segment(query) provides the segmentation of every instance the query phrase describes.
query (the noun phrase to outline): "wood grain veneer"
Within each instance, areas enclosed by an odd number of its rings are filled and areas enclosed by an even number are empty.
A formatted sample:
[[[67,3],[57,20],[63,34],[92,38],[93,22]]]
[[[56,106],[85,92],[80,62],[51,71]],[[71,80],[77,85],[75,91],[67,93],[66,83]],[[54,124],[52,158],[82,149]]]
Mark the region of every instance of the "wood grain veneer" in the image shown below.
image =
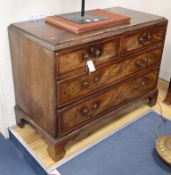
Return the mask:
[[[84,98],[85,95],[94,93],[96,91],[100,88],[102,88],[112,83],[115,83],[120,80],[124,78],[129,76],[134,73],[135,74],[141,70],[143,70],[153,66],[159,65],[160,63],[162,51],[161,47],[139,55],[135,55],[125,59],[122,59],[122,61],[116,63],[112,63],[109,65],[97,71],[90,74],[91,75],[84,74],[68,80],[60,81],[59,84],[58,88],[59,100],[59,106],[63,105],[61,104],[66,104],[74,100],[78,100],[78,98]],[[88,85],[84,86],[84,84],[86,81]],[[75,87],[78,89],[74,91]]]

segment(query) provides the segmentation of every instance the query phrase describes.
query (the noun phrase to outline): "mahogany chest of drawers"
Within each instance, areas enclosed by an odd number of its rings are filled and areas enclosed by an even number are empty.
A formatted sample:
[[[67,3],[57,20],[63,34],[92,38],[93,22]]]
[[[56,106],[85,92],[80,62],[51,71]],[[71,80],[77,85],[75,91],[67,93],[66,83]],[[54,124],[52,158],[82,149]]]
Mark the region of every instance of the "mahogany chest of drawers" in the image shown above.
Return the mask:
[[[126,9],[118,7],[108,9],[108,10],[131,17],[131,23],[115,27],[110,27],[80,34],[75,34],[45,23],[43,19],[39,20],[17,23],[9,26],[9,33],[15,92],[16,102],[15,111],[18,124],[22,124],[23,119],[31,124],[47,139],[49,155],[55,160],[58,160],[64,156],[65,152],[65,145],[77,134],[82,130],[99,121],[114,114],[125,106],[133,104],[140,100],[149,99],[150,106],[155,105],[158,93],[157,84],[164,43],[166,34],[167,22],[165,18],[153,15]],[[89,73],[86,64],[89,59],[93,60],[96,68],[95,72]]]

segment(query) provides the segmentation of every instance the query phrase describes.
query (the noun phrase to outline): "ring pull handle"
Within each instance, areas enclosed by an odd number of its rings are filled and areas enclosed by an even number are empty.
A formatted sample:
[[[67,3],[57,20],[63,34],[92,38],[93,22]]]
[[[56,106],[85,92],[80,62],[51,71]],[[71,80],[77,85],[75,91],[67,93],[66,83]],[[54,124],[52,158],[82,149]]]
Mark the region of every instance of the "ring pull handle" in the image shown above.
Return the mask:
[[[143,79],[140,83],[141,87],[144,87],[145,85],[145,81]],[[134,84],[133,87],[134,90],[136,90],[140,87],[136,84]]]
[[[97,102],[93,104],[92,107],[93,110],[97,110],[99,106],[99,104]]]
[[[138,89],[138,85],[136,84],[134,84],[133,87],[134,90],[137,90]]]
[[[148,34],[147,36],[147,40],[149,43],[152,39],[152,34]]]
[[[82,87],[84,88],[88,88],[89,84],[88,80],[84,80],[82,83]]]
[[[89,54],[87,52],[83,54],[83,59],[84,61],[88,61],[90,58],[89,59]]]
[[[95,52],[95,54],[96,58],[100,58],[101,54],[101,50],[99,49],[98,48]]]
[[[95,49],[94,47],[91,47],[90,50],[91,53],[94,53]]]
[[[140,67],[143,67],[147,65],[149,58],[150,57],[146,57],[145,56],[144,61],[142,61],[138,58],[136,62],[136,65]]]
[[[81,112],[83,115],[88,115],[89,111],[87,107],[86,107],[82,109]]]
[[[101,49],[100,48],[96,48],[92,47],[90,48],[90,52],[96,59],[100,58],[101,54]]]
[[[145,86],[145,82],[143,81],[141,81],[141,86]]]
[[[148,34],[141,36],[139,39],[139,43],[143,45],[149,43],[152,39],[152,34]]]
[[[95,76],[93,81],[94,81],[95,86],[99,81],[100,80],[99,76]]]

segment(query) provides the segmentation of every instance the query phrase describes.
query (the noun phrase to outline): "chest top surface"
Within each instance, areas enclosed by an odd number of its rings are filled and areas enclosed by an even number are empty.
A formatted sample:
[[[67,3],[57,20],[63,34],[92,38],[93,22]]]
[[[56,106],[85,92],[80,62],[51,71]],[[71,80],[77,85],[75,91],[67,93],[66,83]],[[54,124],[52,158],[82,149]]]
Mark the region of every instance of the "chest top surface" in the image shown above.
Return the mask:
[[[112,7],[114,8],[109,8],[106,10],[123,15],[130,16],[132,21],[128,24],[120,25],[121,26],[109,27],[79,34],[76,34],[54,26],[50,24],[48,24],[42,19],[31,21],[21,22],[13,24],[9,27],[17,29],[24,33],[24,35],[25,35],[35,41],[38,42],[45,47],[52,50],[56,50],[65,48],[68,44],[72,46],[92,41],[96,39],[101,39],[122,33],[128,31],[132,29],[138,29],[144,26],[144,27],[159,23],[166,21],[166,19],[162,17],[137,11],[132,10],[120,7]]]

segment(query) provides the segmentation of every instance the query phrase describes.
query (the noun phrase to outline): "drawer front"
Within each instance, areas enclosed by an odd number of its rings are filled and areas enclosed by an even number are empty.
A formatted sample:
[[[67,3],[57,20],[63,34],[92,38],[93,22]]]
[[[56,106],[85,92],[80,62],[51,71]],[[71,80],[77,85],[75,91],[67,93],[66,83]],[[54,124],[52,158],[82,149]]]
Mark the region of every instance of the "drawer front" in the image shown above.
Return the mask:
[[[65,81],[59,83],[58,86],[58,92],[59,96],[58,103],[59,101],[59,106],[61,106],[79,98],[79,97],[83,98],[83,95],[87,95],[92,93],[99,88],[105,87],[104,86],[114,82],[132,74],[140,71],[149,67],[150,66],[154,65],[158,65],[160,62],[162,53],[162,49],[159,48],[143,54],[129,58],[123,61],[106,67],[102,70],[97,71],[88,75],[84,75]]]
[[[119,39],[113,39],[115,40],[108,41],[101,43],[89,46],[75,50],[63,53],[57,54],[58,66],[57,71],[58,69],[58,75],[60,75],[65,74],[70,72],[75,71],[82,68],[84,72],[85,70],[86,72],[86,62],[89,58],[90,59],[94,60],[94,63],[97,64],[107,62],[112,59],[113,59],[118,56],[119,48]]]
[[[122,40],[121,49],[122,54],[129,53],[127,52],[133,51],[137,49],[140,49],[147,46],[152,44],[156,42],[162,41],[163,40],[165,36],[165,33],[166,27],[164,26],[156,29],[145,29],[144,31],[138,32],[138,33],[125,36]]]
[[[59,132],[61,136],[76,129],[82,125],[83,125],[103,115],[109,110],[113,107],[120,104],[121,103],[128,102],[128,100],[132,100],[144,95],[151,90],[155,89],[157,85],[158,74],[158,70],[156,70],[143,76],[143,77],[132,80],[125,83],[120,84],[109,89],[105,92],[98,95],[80,104],[70,108],[62,110],[58,113],[60,124],[61,127]]]

